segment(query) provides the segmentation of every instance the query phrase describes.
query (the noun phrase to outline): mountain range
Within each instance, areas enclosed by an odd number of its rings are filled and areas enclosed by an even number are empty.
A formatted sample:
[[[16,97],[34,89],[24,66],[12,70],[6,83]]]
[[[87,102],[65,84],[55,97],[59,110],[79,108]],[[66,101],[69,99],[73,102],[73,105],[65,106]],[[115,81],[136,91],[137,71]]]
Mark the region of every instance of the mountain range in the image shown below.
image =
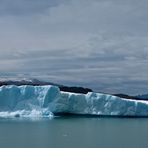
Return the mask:
[[[0,79],[0,86],[7,85],[14,85],[18,86],[25,85],[37,86],[52,85],[57,86],[59,87],[61,91],[68,92],[78,93],[87,94],[89,92],[93,92],[93,90],[89,88],[82,87],[72,86],[67,86],[63,85],[50,82],[46,81],[39,80],[34,78],[32,79],[25,78],[23,79]],[[148,100],[148,94],[138,95],[134,96],[125,94],[120,94],[116,93],[118,94],[112,94],[110,95],[116,96],[122,98],[128,99],[139,100]]]

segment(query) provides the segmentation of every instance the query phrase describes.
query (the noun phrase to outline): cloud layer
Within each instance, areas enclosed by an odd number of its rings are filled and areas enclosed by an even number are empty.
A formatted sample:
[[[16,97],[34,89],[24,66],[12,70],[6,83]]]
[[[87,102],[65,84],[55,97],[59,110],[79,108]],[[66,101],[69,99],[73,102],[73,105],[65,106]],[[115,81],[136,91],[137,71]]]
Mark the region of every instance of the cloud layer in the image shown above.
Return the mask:
[[[0,71],[1,76],[19,76],[36,77],[59,83],[70,85],[76,85],[90,87],[97,91],[100,91],[112,93],[129,93],[131,94],[148,92],[147,86],[148,82],[147,72],[148,73],[148,20],[148,4],[147,0],[134,0],[134,4],[132,0],[59,0],[12,0],[0,0]]]

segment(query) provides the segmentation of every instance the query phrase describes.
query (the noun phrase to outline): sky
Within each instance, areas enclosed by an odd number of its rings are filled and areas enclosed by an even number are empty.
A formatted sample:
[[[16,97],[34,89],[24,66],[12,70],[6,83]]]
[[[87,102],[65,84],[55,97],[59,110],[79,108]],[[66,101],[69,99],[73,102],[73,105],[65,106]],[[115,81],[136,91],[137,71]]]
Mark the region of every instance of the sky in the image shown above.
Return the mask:
[[[98,92],[137,94],[148,93],[148,18],[148,0],[12,0],[0,0],[0,77],[16,78],[30,77],[37,78],[65,85],[89,87]]]

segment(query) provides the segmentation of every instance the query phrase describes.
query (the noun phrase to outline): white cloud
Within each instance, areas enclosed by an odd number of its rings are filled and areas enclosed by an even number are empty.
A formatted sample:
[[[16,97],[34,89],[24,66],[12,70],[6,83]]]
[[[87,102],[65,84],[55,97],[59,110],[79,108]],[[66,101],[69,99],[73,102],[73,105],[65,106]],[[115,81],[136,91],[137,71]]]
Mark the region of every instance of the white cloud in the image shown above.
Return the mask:
[[[148,22],[147,18],[148,16],[148,2],[145,0],[135,0],[134,2],[131,0],[72,0],[58,0],[54,1],[50,0],[36,1],[13,0],[13,6],[9,0],[6,1],[0,1],[0,72],[7,72],[11,71],[21,74],[27,74],[34,75],[37,77],[40,75],[65,84],[83,85],[94,88],[97,90],[113,92],[122,92],[135,93],[138,89],[141,91],[147,91],[144,88],[145,84],[143,81],[147,82],[148,80],[146,74],[148,71],[147,67],[148,59],[148,32],[147,28]]]

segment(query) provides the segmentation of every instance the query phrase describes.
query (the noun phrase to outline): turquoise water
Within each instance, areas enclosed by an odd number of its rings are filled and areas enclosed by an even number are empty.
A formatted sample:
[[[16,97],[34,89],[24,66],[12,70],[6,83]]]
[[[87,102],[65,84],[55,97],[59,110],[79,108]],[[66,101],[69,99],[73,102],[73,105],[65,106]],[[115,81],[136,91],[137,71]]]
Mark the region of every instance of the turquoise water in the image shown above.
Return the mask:
[[[30,120],[10,119],[0,119],[0,148],[59,148],[148,148],[148,119],[146,118],[91,118],[87,118],[77,117],[79,118],[71,117],[58,117],[53,119]]]

